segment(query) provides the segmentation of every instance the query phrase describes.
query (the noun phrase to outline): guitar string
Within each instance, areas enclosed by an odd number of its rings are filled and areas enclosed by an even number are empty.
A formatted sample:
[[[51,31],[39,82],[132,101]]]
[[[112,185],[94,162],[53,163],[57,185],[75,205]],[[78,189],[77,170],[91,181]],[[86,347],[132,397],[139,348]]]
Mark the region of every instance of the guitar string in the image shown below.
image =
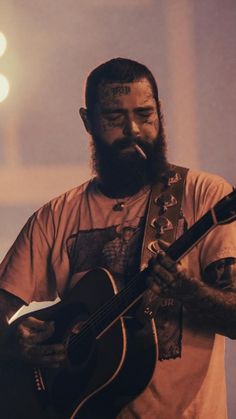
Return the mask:
[[[79,340],[83,338],[87,334],[89,333],[91,329],[96,329],[97,323],[102,322],[109,319],[109,315],[114,314],[115,312],[116,317],[119,313],[123,311],[124,307],[122,305],[127,302],[127,297],[129,298],[128,303],[132,297],[137,293],[137,289],[135,289],[134,285],[137,284],[137,276],[135,276],[130,282],[127,287],[123,289],[117,294],[116,294],[99,309],[94,312],[88,319],[82,327],[78,334],[73,335],[69,341],[69,345],[77,344]],[[142,284],[145,290],[145,283]]]
[[[97,324],[99,321],[102,322],[107,319],[108,316],[114,313],[114,311],[117,316],[117,310],[122,313],[123,309],[123,306],[121,310],[121,305],[126,302],[127,297],[132,297],[133,293],[134,295],[136,291],[134,289],[131,295],[130,288],[132,292],[132,284],[128,284],[130,285],[127,287],[118,294],[113,295],[111,299],[103,305],[101,309],[96,310],[87,320],[84,325],[83,324],[79,334],[75,335],[71,338],[70,343],[79,339],[88,332],[92,328],[96,330]]]

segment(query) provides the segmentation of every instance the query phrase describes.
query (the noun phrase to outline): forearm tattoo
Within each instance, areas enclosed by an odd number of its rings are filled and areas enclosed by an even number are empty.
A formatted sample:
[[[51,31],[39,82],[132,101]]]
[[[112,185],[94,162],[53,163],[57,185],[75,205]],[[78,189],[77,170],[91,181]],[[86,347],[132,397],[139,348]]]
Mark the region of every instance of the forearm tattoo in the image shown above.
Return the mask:
[[[206,268],[203,277],[203,281],[197,288],[195,292],[189,300],[185,304],[190,313],[192,313],[195,319],[202,322],[207,326],[212,327],[215,331],[236,340],[236,258],[225,258],[213,263]]]
[[[229,289],[230,290],[236,290],[236,277],[235,273],[236,267],[236,258],[227,258],[221,259],[211,264],[205,269],[204,276],[204,282],[215,287],[219,289],[225,290]]]

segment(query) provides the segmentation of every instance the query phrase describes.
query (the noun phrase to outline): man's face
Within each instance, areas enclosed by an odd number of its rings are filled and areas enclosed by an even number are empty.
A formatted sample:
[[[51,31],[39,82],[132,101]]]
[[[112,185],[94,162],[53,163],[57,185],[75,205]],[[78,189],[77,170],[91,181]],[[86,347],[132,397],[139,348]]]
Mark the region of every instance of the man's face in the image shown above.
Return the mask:
[[[152,88],[148,80],[144,78],[131,83],[120,83],[100,84],[98,94],[99,101],[95,106],[92,124],[92,129],[94,136],[98,137],[105,144],[109,146],[119,142],[125,139],[130,139],[130,142],[124,142],[124,147],[119,151],[123,153],[132,152],[136,152],[131,141],[140,140],[150,143],[156,139],[159,131],[159,122],[156,102],[153,96]]]
[[[80,113],[86,128],[92,137],[92,160],[93,170],[99,181],[100,186],[107,195],[113,197],[121,197],[133,195],[145,185],[158,181],[167,168],[165,135],[163,130],[162,117],[159,121],[157,106],[150,83],[144,78],[131,83],[100,83],[98,94],[98,100],[93,109],[93,113],[89,115],[85,109],[81,108]]]

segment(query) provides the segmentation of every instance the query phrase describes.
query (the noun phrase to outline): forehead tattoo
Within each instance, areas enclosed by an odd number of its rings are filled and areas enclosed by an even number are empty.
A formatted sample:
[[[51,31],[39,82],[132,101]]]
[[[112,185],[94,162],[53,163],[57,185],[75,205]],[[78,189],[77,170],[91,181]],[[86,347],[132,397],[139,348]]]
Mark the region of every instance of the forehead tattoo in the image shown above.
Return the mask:
[[[112,84],[102,84],[99,88],[99,94],[100,100],[102,105],[107,105],[111,104],[115,106],[119,106],[121,102],[120,101],[121,97],[129,95],[131,92],[132,87],[132,83],[130,84],[119,84],[115,85],[111,83]],[[142,84],[145,88],[144,93],[145,91],[145,94],[143,98],[144,99],[144,103],[150,100],[150,99],[154,99],[153,94],[152,88],[147,80],[143,80],[138,82],[138,83],[142,83]]]
[[[99,88],[99,92],[100,100],[103,105],[111,103],[114,105],[119,105],[120,103],[119,98],[123,95],[128,95],[131,91],[131,87],[127,85],[121,84],[116,86],[108,85],[103,85]]]
[[[131,90],[130,86],[124,85],[125,86],[121,85],[123,86],[119,86],[113,87],[111,88],[112,94],[113,96],[118,95],[118,96],[125,95],[129,94]]]

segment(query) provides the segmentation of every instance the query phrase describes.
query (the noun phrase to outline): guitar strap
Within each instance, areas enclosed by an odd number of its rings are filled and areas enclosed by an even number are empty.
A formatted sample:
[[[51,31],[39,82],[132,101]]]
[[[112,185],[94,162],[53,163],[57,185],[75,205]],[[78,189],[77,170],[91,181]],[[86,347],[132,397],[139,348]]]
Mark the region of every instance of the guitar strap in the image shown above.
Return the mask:
[[[160,249],[158,242],[159,239],[166,241],[170,244],[178,238],[183,232],[184,220],[181,210],[181,206],[188,169],[180,166],[170,165],[168,172],[163,176],[163,180],[152,187],[147,213],[141,255],[141,270],[148,266],[149,260],[157,254]],[[145,316],[149,318],[154,318],[157,328],[159,352],[159,360],[174,358],[181,356],[182,322],[182,306],[178,301],[171,298],[160,298],[149,288],[143,297],[142,308]]]

